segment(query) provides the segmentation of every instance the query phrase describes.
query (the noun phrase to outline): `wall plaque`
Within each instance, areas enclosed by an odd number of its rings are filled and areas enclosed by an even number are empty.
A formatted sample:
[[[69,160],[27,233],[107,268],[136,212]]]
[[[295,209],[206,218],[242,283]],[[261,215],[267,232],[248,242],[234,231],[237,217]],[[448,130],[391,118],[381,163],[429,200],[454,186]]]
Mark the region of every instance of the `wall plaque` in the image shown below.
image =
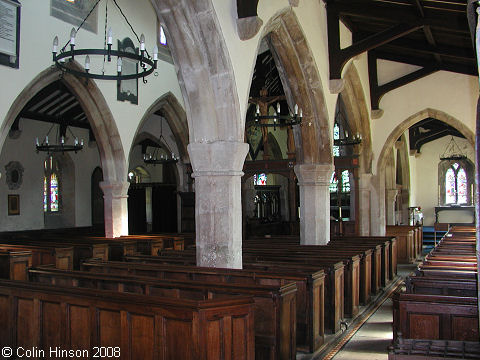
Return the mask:
[[[20,24],[20,3],[16,0],[0,0],[0,64],[16,68],[18,68]]]

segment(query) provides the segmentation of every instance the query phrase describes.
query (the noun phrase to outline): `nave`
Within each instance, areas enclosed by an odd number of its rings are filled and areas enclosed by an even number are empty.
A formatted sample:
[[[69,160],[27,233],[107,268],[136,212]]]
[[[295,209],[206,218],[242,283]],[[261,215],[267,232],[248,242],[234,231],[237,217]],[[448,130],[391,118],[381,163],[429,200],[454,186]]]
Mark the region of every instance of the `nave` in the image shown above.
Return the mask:
[[[419,227],[397,226],[395,236],[354,238],[335,238],[326,246],[301,246],[293,236],[255,237],[244,240],[243,251],[244,270],[196,267],[193,235],[183,234],[132,235],[113,239],[92,235],[88,229],[39,231],[3,233],[1,244],[2,277],[10,279],[0,281],[1,317],[9,325],[1,329],[2,347],[43,349],[52,346],[80,350],[98,346],[117,348],[129,359],[215,359],[219,358],[276,359],[313,359],[328,358],[349,332],[344,330],[358,328],[364,318],[394,292],[394,342],[390,352],[399,351],[392,359],[403,359],[401,343],[430,336],[434,339],[474,340],[478,334],[478,314],[474,296],[475,284],[467,279],[476,274],[476,264],[468,254],[471,249],[471,233],[461,232],[461,228],[453,228],[408,278],[406,293],[397,289],[405,274],[416,267],[396,254],[411,253],[414,261],[421,259],[421,248],[418,241]],[[439,311],[445,313],[445,304],[455,304],[449,311],[452,317],[447,325],[438,321]],[[410,313],[408,307],[412,297],[420,297],[425,306]],[[429,281],[446,281],[450,275],[457,280],[442,287],[428,286]],[[468,263],[445,259],[444,251],[455,254],[457,260],[472,260]],[[469,298],[460,294],[460,285],[465,292],[470,286]],[[438,300],[444,308],[431,310]],[[57,332],[58,327],[67,329],[66,334]],[[443,296],[435,295],[435,291],[444,291]],[[397,272],[397,258],[402,263]],[[405,318],[410,325],[405,332]],[[467,313],[457,310],[469,307]],[[400,331],[405,339],[399,341]],[[39,319],[31,322],[21,319]]]

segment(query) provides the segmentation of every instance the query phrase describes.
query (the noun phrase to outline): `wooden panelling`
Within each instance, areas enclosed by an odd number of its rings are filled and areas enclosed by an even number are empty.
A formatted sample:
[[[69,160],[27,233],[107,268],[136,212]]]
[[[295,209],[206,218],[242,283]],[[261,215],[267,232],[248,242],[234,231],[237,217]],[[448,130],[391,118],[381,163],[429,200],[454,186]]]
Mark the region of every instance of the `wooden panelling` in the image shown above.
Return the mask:
[[[417,339],[439,339],[440,332],[439,319],[439,315],[417,314],[410,314],[409,319],[410,337]]]

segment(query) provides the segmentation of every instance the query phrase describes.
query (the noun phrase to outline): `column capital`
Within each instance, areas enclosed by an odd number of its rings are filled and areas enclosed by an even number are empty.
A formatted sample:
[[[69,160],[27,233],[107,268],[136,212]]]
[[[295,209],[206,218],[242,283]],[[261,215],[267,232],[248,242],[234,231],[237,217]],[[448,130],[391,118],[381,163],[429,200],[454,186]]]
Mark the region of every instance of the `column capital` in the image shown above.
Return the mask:
[[[123,182],[115,182],[103,181],[99,183],[99,185],[103,192],[104,196],[104,197],[121,198],[126,198],[128,197],[127,192],[130,185],[131,184],[127,181]]]
[[[298,179],[299,185],[329,185],[331,177],[334,170],[334,164],[299,164],[295,165],[294,170],[296,175]]]
[[[230,176],[234,175],[243,176],[242,168],[249,148],[248,143],[231,141],[218,141],[211,143],[190,143],[187,148],[191,161],[193,172],[192,177],[219,175],[217,176]]]

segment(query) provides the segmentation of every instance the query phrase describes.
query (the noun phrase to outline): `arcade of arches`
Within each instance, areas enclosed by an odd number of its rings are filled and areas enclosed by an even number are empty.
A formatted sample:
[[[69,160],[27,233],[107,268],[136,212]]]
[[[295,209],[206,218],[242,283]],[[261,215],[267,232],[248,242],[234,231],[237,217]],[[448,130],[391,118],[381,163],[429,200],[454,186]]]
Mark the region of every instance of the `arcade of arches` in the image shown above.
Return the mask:
[[[22,7],[22,48],[18,69],[2,65],[0,72],[10,87],[3,87],[1,102],[2,130],[0,138],[2,164],[18,161],[24,168],[22,185],[12,189],[5,181],[0,191],[5,195],[19,193],[21,213],[17,216],[8,216],[6,206],[1,210],[0,228],[5,231],[62,227],[104,226],[105,234],[110,237],[147,231],[196,232],[198,262],[208,266],[241,267],[241,239],[255,233],[300,234],[302,244],[326,244],[332,234],[384,235],[386,224],[409,224],[409,208],[422,207],[425,225],[434,225],[435,207],[444,205],[445,182],[438,175],[439,155],[452,135],[470,162],[474,162],[473,144],[476,77],[451,72],[439,71],[389,92],[381,99],[382,117],[374,119],[371,114],[366,52],[345,64],[341,82],[329,81],[326,28],[323,3],[278,1],[274,4],[259,3],[257,16],[263,20],[237,26],[230,10],[234,2],[203,0],[192,2],[144,1],[139,5],[133,21],[151,42],[156,40],[161,27],[168,41],[164,59],[147,84],[138,84],[138,104],[116,100],[116,85],[97,81],[85,82],[51,68],[47,50],[54,34],[66,32],[67,23],[48,15],[50,4],[30,4]],[[62,168],[58,175],[59,212],[44,211],[42,204],[44,156],[33,151],[34,138],[43,136],[56,120],[71,118],[69,126],[87,145],[83,151],[54,160]],[[273,101],[262,103],[262,112],[273,113],[278,102],[284,115],[297,104],[303,111],[302,125],[293,127],[261,128],[251,125],[262,88]],[[378,83],[384,83],[415,70],[414,65],[377,59]],[[168,148],[180,159],[176,164],[149,165],[142,162],[145,154]],[[79,43],[92,43],[104,35],[87,31],[79,34]],[[34,47],[30,34],[39,22],[48,24]],[[471,221],[468,213],[445,214],[448,222]],[[466,171],[468,205],[472,205],[472,169]],[[341,40],[347,45],[351,40],[351,32],[340,23]],[[346,145],[341,141],[361,136],[361,143]],[[44,186],[48,204],[51,196],[50,186]],[[120,1],[127,11],[134,9],[127,1]],[[448,136],[438,136],[443,125]],[[131,36],[126,32],[117,38]],[[439,186],[426,187],[428,182]]]
[[[479,84],[469,51],[435,52],[431,40],[420,46],[421,60],[397,54],[409,41],[401,36],[435,36],[434,25],[397,27],[373,34],[354,31],[362,25],[343,1],[271,0],[117,0],[138,33],[143,33],[150,48],[157,44],[161,54],[156,71],[145,81],[118,82],[78,78],[53,66],[51,48],[55,36],[66,40],[73,23],[94,0],[60,1],[0,0],[0,11],[4,3],[20,3],[19,41],[17,55],[5,55],[0,35],[0,200],[0,232],[80,228],[111,240],[125,235],[188,233],[195,241],[190,254],[199,267],[243,269],[242,245],[256,237],[283,235],[304,245],[326,245],[334,239],[386,236],[388,226],[403,225],[475,224],[476,186],[475,129]],[[106,10],[102,5],[92,15],[93,28],[77,32],[76,47],[103,47]],[[48,137],[52,143],[62,136],[67,142],[82,141],[82,151],[50,154],[36,151],[35,143]],[[136,39],[124,24],[120,15],[109,9],[109,24],[114,30],[115,45]],[[256,117],[295,114],[297,106],[302,116],[301,124],[291,126],[281,122],[270,127]],[[67,65],[83,72],[83,59],[77,57]],[[423,14],[423,0],[403,5],[418,6]],[[377,39],[375,46],[359,50],[364,44]],[[172,159],[156,165],[146,159]],[[457,67],[447,61],[452,58],[463,62]]]

